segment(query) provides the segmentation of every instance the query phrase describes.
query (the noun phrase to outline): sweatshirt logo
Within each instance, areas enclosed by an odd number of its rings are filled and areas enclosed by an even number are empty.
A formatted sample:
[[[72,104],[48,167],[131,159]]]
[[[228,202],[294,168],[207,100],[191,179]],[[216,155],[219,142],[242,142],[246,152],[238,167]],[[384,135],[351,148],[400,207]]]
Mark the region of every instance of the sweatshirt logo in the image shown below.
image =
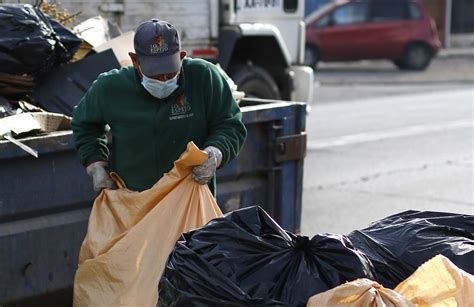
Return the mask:
[[[150,45],[150,53],[153,54],[160,54],[165,52],[168,51],[168,44],[165,43],[163,37],[164,36],[159,36],[154,39],[154,43]]]
[[[183,107],[185,103],[186,99],[187,98],[183,95],[179,95],[176,100],[176,105],[180,106],[178,107]]]
[[[171,120],[175,120],[187,118],[194,116],[194,113],[191,112],[192,108],[190,103],[185,95],[179,95],[177,98],[175,103],[171,105],[171,116],[168,118]]]

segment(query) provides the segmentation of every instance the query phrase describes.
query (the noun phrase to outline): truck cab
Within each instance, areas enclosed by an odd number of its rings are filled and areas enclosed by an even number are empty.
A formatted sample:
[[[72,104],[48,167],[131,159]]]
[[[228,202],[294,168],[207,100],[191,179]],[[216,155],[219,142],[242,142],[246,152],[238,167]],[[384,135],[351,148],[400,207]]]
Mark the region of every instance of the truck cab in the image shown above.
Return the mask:
[[[227,52],[221,52],[218,61],[227,71],[240,88],[250,97],[293,100],[308,102],[312,99],[313,79],[312,69],[304,65],[305,30],[304,17],[304,1],[296,0],[222,0],[221,5],[221,25],[219,39],[219,49],[227,49]]]

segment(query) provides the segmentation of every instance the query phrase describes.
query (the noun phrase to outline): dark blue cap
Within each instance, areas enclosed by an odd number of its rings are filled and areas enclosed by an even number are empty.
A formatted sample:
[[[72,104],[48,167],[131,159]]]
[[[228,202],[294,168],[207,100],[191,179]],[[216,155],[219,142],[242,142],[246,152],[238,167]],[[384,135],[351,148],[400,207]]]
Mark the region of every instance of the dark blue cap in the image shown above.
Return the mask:
[[[178,33],[174,26],[167,22],[155,19],[152,19],[139,25],[134,36],[134,46],[138,59],[139,64],[142,71],[146,76],[154,76],[162,74],[173,73],[179,71],[181,63],[180,54],[181,45]]]

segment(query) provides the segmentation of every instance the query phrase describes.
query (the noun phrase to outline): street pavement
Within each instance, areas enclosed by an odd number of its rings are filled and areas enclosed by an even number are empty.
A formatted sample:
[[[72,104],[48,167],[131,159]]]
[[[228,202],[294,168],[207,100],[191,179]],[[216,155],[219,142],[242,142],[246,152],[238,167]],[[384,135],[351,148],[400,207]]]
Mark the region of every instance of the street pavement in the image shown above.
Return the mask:
[[[474,170],[474,136],[473,123],[474,93],[471,58],[446,57],[433,61],[431,70],[415,73],[401,72],[380,62],[351,63],[344,69],[344,63],[329,63],[339,68],[326,68],[322,65],[315,75],[318,87],[307,118],[308,152],[305,161],[303,203],[302,234],[311,236],[317,233],[330,233],[345,234],[386,216],[408,210],[426,210],[474,214],[473,178]],[[444,69],[443,77],[434,76]]]

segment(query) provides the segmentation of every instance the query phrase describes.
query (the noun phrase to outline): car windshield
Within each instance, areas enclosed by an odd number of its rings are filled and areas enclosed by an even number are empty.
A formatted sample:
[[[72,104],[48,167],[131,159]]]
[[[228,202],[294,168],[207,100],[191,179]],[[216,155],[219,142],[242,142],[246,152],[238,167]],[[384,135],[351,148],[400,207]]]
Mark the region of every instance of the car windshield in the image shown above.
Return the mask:
[[[366,21],[367,17],[368,7],[366,2],[354,2],[340,7],[336,9],[333,13],[333,21],[335,25],[347,25],[359,23]]]
[[[314,12],[309,15],[305,18],[305,23],[308,24],[319,18],[324,15],[331,10],[332,10],[335,5],[335,2],[331,2],[326,4]]]

